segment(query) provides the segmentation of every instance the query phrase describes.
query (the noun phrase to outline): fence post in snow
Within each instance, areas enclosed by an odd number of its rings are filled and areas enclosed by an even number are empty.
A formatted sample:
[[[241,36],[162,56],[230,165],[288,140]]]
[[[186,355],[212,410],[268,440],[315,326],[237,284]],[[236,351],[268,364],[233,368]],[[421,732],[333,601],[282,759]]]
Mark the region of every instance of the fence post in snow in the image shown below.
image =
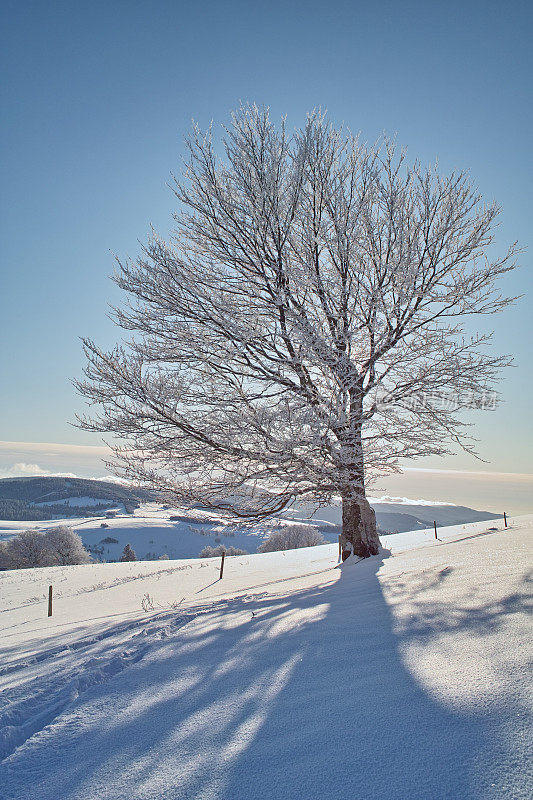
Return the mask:
[[[506,512],[505,511],[503,515],[504,519],[504,526],[507,527],[508,527],[507,522]]]
[[[339,559],[341,558],[342,552],[341,538],[341,534],[340,533],[338,537],[339,553]]]
[[[222,579],[223,573],[225,556],[225,552],[222,552],[221,560],[220,573],[219,579]]]
[[[436,520],[435,522],[434,520],[434,527],[435,539],[438,539],[437,532]]]
[[[52,597],[53,589],[52,585],[49,586],[48,595],[48,617],[52,617]]]

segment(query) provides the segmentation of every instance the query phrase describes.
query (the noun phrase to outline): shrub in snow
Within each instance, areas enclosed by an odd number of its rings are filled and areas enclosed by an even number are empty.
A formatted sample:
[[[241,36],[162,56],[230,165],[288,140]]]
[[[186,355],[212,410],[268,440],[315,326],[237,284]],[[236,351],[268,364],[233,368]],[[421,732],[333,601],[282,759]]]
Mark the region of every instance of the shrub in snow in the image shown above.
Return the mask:
[[[241,549],[233,547],[226,548],[224,545],[220,545],[216,547],[207,546],[201,551],[198,557],[201,558],[207,558],[219,556],[223,553],[227,556],[247,555],[248,551]]]
[[[0,566],[4,569],[19,569],[37,567],[51,566],[55,564],[55,559],[50,549],[47,545],[46,539],[44,534],[34,531],[24,531],[17,536],[3,543],[0,553]]]
[[[135,552],[131,547],[129,543],[125,547],[122,555],[120,559],[121,562],[136,561],[136,556]]]
[[[0,569],[17,569],[63,565],[69,565],[89,563],[91,559],[90,555],[84,547],[81,538],[70,528],[66,526],[60,526],[43,533],[38,531],[28,530],[2,544],[0,548]]]
[[[268,539],[261,544],[258,548],[258,552],[262,553],[287,550],[314,546],[324,544],[326,541],[320,532],[313,528],[308,526],[295,524],[289,525],[271,534]]]
[[[150,593],[146,593],[143,597],[141,604],[144,611],[146,612],[154,610],[154,605],[153,598],[148,594]]]

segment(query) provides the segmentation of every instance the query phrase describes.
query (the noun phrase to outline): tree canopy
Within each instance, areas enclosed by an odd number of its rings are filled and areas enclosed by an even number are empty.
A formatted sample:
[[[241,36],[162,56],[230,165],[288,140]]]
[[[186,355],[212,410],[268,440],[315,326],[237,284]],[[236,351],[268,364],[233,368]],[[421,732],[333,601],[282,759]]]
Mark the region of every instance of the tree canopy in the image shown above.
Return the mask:
[[[494,402],[493,383],[509,359],[490,352],[491,334],[465,335],[465,318],[492,314],[513,301],[498,291],[498,279],[513,267],[516,247],[490,257],[499,206],[484,203],[464,171],[441,177],[436,167],[408,162],[406,153],[387,137],[370,147],[316,112],[294,133],[273,123],[267,110],[246,106],[234,114],[218,157],[212,131],[193,130],[184,176],[172,184],[178,207],[168,242],[154,232],[137,260],[119,261],[115,280],[130,299],[115,311],[115,320],[129,337],[108,354],[85,338],[87,368],[77,388],[97,408],[79,423],[87,429],[115,435],[115,465],[121,476],[147,486],[165,488],[175,496],[251,516],[277,512],[298,498],[324,500],[336,495],[360,505],[372,477],[398,468],[398,460],[449,453],[456,444],[473,451],[473,443],[460,412]]]

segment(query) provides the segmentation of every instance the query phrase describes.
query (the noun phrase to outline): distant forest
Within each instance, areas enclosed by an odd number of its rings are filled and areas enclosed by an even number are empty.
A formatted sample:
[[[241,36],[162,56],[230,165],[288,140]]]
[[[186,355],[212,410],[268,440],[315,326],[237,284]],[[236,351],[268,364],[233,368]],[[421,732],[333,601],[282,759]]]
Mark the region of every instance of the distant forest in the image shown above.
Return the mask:
[[[146,491],[108,482],[77,478],[38,477],[34,478],[18,478],[0,479],[0,519],[24,521],[49,519],[61,517],[100,517],[111,504],[123,504],[126,513],[131,513],[143,501],[155,499],[155,494]],[[101,502],[87,506],[70,506],[64,501],[76,497],[89,497]],[[36,504],[47,502],[45,507]]]
[[[23,500],[11,499],[0,499],[0,519],[14,521],[35,520],[33,521],[64,517],[84,517],[101,516],[110,503],[106,503],[101,506],[79,507],[81,506],[72,507],[65,504],[57,504],[42,506],[35,506],[28,502]]]

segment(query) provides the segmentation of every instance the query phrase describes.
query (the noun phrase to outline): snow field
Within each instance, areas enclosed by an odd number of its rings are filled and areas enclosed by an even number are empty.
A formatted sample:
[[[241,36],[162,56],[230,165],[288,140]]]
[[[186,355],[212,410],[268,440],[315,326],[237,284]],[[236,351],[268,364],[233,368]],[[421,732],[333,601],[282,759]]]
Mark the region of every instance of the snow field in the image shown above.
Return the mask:
[[[184,509],[164,509],[154,503],[146,503],[136,510],[134,515],[118,515],[113,518],[101,517],[38,521],[0,521],[0,540],[8,538],[23,530],[32,529],[44,531],[60,524],[72,527],[81,537],[86,548],[102,550],[102,560],[118,561],[126,544],[130,543],[139,560],[144,560],[147,554],[166,555],[171,559],[195,558],[207,546],[216,546],[221,543],[228,547],[236,547],[253,553],[272,530],[289,521],[281,519],[274,522],[264,522],[253,525],[231,525],[219,514],[205,511],[197,512]],[[338,535],[336,525],[318,520],[307,523],[326,533],[331,529],[330,540],[336,540]],[[109,538],[116,539],[116,542],[104,542]],[[171,520],[172,515],[180,518]]]
[[[165,553],[171,560],[196,558],[206,546],[216,547],[221,544],[255,553],[259,545],[275,530],[281,526],[293,523],[308,525],[317,530],[331,543],[337,542],[341,521],[341,508],[339,502],[332,501],[329,505],[318,509],[307,502],[272,520],[253,523],[230,524],[221,514],[211,511],[196,511],[192,509],[163,507],[155,503],[145,503],[132,514],[119,514],[115,517],[79,518],[39,521],[0,521],[0,540],[9,538],[27,528],[45,531],[62,523],[71,527],[81,536],[84,544],[98,561],[118,561],[126,544],[130,544],[139,560],[156,559]],[[456,523],[457,518],[464,520],[468,509],[439,505],[430,513],[436,517],[439,530],[453,526],[454,532],[463,526]],[[429,503],[378,503],[374,506],[378,512],[386,512],[386,516],[391,522],[396,518],[405,518],[405,510],[418,514]],[[427,530],[427,540],[433,536],[433,528]],[[494,520],[492,524],[501,526],[504,521]],[[480,524],[482,529],[488,525],[486,520]],[[444,536],[450,535],[443,531]]]
[[[491,522],[446,529],[446,538],[436,542],[427,531],[394,535],[393,555],[338,567],[335,544],[282,553],[227,558],[222,582],[217,579],[220,559],[93,565],[0,573],[2,639],[0,681],[3,692],[1,719],[4,753],[2,781],[8,800],[30,796],[36,800],[100,798],[210,798],[217,800],[312,798],[528,798],[526,676],[527,611],[525,582],[533,516],[514,520],[510,529],[491,531]],[[54,616],[46,619],[46,588],[54,584]],[[146,593],[153,600],[154,612],[141,610]]]

